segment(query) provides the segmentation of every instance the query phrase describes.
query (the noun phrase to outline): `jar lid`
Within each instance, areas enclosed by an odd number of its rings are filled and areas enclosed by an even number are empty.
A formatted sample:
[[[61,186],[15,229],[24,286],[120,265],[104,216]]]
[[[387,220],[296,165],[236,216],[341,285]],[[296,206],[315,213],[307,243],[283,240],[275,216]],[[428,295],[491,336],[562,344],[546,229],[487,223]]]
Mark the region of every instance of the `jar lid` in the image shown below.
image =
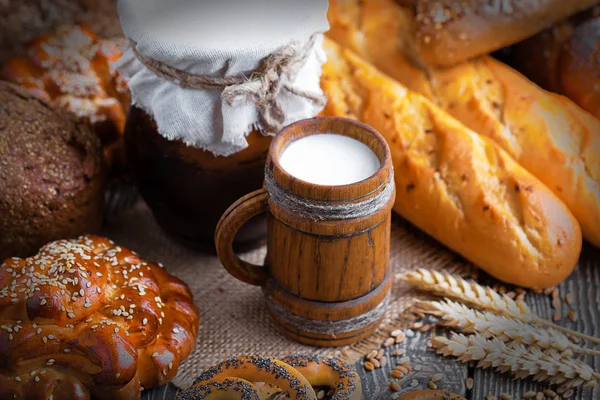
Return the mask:
[[[128,81],[134,103],[155,118],[160,135],[172,140],[182,140],[188,144],[206,149],[217,155],[228,155],[247,147],[245,136],[255,128],[266,134],[274,134],[273,125],[264,123],[261,107],[251,101],[255,93],[235,102],[223,100],[224,88],[182,87],[181,74],[213,78],[242,77],[248,81],[269,56],[283,49],[291,49],[293,54],[298,55],[287,69],[283,78],[288,80],[277,93],[277,99],[270,99],[283,109],[281,124],[286,125],[301,119],[315,116],[324,105],[313,100],[323,95],[319,83],[321,67],[326,58],[322,49],[322,33],[328,29],[327,16],[328,0],[322,0],[156,0],[119,0],[119,12],[123,29],[130,42],[130,47],[116,65]],[[166,76],[161,73],[165,69],[173,73]],[[309,97],[297,93],[310,93]]]

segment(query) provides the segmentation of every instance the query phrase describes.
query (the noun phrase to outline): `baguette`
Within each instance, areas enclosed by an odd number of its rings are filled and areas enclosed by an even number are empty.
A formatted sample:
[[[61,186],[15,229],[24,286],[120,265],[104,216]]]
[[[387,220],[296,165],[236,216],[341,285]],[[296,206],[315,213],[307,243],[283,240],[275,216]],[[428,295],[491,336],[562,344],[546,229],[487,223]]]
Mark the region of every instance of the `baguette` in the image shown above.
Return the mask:
[[[474,0],[418,0],[415,7],[416,13],[415,39],[421,55],[426,62],[435,67],[448,67],[478,56],[487,54],[530,37],[556,23],[580,11],[598,4],[598,0],[494,0],[490,1]]]
[[[389,144],[395,169],[395,179],[397,194],[394,210],[424,231],[500,280],[529,288],[545,288],[558,284],[570,274],[577,262],[582,243],[579,225],[565,205],[548,189],[520,166],[494,142],[471,131],[424,97],[407,89],[348,50],[343,50],[329,39],[325,43],[328,60],[323,69],[322,86],[329,98],[324,115],[354,118],[372,126],[383,135]]]
[[[408,10],[399,6],[392,0],[364,0],[360,10],[354,5],[357,1],[334,0],[330,11],[331,37],[339,43],[354,50],[384,72],[412,90],[424,95],[474,131],[495,140],[525,168],[549,187],[570,209],[581,224],[585,239],[600,247],[600,121],[566,98],[542,90],[514,70],[490,57],[484,57],[449,68],[424,71],[414,65],[406,55],[406,22],[411,18]],[[395,42],[390,37],[399,38]]]

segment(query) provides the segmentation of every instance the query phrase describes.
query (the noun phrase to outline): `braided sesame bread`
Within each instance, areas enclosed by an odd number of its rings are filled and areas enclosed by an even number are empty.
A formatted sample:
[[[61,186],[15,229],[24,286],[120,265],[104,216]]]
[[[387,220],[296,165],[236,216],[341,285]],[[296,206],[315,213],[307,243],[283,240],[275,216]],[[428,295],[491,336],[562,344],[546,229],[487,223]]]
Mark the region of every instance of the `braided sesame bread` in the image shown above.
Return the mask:
[[[524,169],[494,142],[473,132],[424,97],[410,90],[383,74],[349,50],[343,50],[329,39],[324,43],[329,58],[323,69],[322,85],[329,98],[324,115],[341,116],[357,119],[372,126],[382,134],[389,144],[394,165],[397,193],[394,210],[423,230],[500,280],[529,288],[544,288],[558,284],[570,274],[577,263],[582,244],[581,231],[579,225],[565,205],[544,185]]]
[[[407,11],[392,0],[364,0],[360,13],[356,12],[355,0],[331,0],[338,6],[330,10],[340,16],[329,18],[332,25],[333,39],[345,47],[349,47],[381,70],[410,89],[423,95],[478,134],[491,138],[565,203],[581,225],[585,239],[600,247],[600,121],[565,97],[544,91],[506,65],[488,56],[444,69],[430,69],[427,74],[412,64],[405,56],[405,27],[402,21],[410,21]]]
[[[490,1],[472,0],[417,0],[415,10],[416,14],[415,39],[420,54],[427,63],[435,67],[452,66],[472,58],[487,54],[532,36],[553,24],[578,12],[598,4],[598,0],[494,0]]]
[[[150,388],[165,384],[175,376],[179,365],[190,353],[194,345],[199,316],[186,285],[156,264],[143,261],[133,252],[100,237],[85,236],[75,240],[61,240],[47,244],[34,256],[26,259],[8,258],[0,267],[0,399],[90,399],[130,400],[140,398],[142,388]]]
[[[42,35],[33,40],[29,48],[27,57],[9,59],[0,71],[0,77],[27,88],[30,92],[44,100],[54,103],[66,109],[84,121],[90,123],[108,150],[107,155],[109,162],[118,155],[111,152],[124,133],[126,115],[130,102],[128,89],[120,74],[109,65],[121,56],[125,41],[121,39],[101,39],[87,28],[80,26],[62,26],[53,34]]]

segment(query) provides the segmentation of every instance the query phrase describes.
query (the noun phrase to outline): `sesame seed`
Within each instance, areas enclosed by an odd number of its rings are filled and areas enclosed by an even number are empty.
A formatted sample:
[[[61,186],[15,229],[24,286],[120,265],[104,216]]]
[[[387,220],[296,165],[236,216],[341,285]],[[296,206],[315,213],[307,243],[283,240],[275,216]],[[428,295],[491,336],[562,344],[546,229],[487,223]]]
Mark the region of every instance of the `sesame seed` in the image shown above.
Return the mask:
[[[15,376],[15,381],[20,382],[22,382],[22,380],[18,375],[16,378]]]
[[[158,352],[154,352],[152,355],[152,357],[158,357],[159,355],[159,353]]]
[[[143,318],[142,323],[142,325],[146,325],[148,321],[148,319],[147,318]]]
[[[40,305],[44,305],[48,302],[47,301],[45,298],[40,301]]]
[[[35,376],[34,380],[36,381],[34,382],[39,382],[40,380],[39,376]]]
[[[65,348],[64,351],[66,353],[70,353],[71,350],[69,348]]]
[[[117,373],[115,376],[116,379],[119,379],[121,375],[120,373]]]

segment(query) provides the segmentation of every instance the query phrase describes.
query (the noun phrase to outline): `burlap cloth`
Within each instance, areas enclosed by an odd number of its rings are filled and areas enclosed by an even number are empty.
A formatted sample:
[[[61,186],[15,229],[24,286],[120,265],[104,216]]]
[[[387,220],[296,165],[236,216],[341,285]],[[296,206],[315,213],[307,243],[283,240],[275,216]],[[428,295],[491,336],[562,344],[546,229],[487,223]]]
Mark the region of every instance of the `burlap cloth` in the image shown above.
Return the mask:
[[[278,332],[271,323],[260,288],[251,286],[238,281],[227,273],[216,257],[204,255],[174,242],[160,230],[147,206],[141,201],[129,200],[131,204],[115,215],[110,216],[104,234],[118,243],[137,252],[145,259],[162,262],[169,272],[183,280],[188,284],[195,298],[195,302],[200,311],[200,327],[195,349],[189,358],[181,365],[179,374],[173,383],[180,388],[188,387],[195,377],[208,367],[233,356],[252,353],[258,353],[274,357],[280,357],[295,353],[322,354],[339,357],[352,364],[369,349],[376,348],[388,336],[387,331],[392,328],[399,314],[414,301],[415,293],[403,284],[395,283],[393,289],[393,297],[380,331],[369,338],[352,346],[328,349],[316,348],[302,345],[288,339]],[[420,267],[458,271],[466,271],[466,264],[456,256],[441,247],[432,240],[396,217],[392,227],[391,250],[391,262],[394,274]],[[246,260],[261,264],[265,254],[264,248],[241,256]]]

